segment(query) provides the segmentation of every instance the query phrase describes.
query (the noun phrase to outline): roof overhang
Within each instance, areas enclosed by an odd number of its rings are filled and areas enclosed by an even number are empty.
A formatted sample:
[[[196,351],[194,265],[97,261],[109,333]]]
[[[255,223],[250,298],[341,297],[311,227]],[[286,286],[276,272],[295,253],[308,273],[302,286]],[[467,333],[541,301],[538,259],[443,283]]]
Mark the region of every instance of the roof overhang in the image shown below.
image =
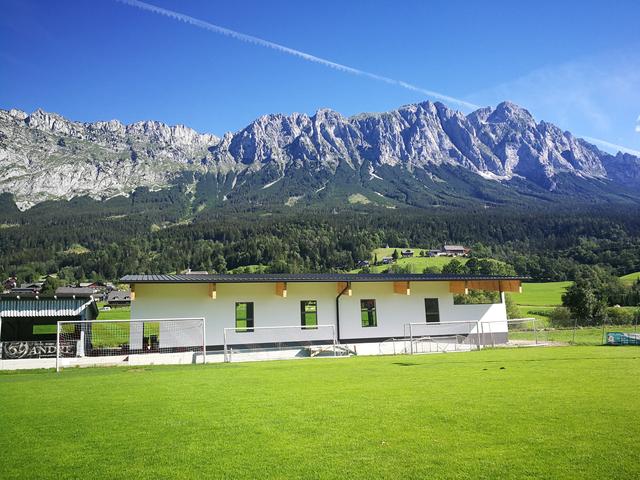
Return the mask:
[[[422,274],[236,274],[179,274],[175,275],[127,275],[120,279],[121,283],[136,284],[147,283],[151,284],[208,283],[275,283],[279,282],[300,283],[365,282],[471,282],[477,285],[482,281],[494,282],[507,281],[520,281],[529,280],[531,277],[518,276],[470,275]]]

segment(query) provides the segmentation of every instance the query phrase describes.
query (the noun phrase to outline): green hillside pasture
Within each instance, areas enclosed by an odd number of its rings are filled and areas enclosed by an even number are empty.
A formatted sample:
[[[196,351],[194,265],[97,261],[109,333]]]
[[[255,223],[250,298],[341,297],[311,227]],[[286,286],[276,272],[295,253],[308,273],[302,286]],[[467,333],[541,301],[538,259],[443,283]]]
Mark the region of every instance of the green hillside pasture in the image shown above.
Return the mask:
[[[0,374],[2,479],[223,478],[426,478],[435,479],[560,478],[595,479],[640,477],[637,453],[640,423],[629,420],[640,417],[640,364],[636,347],[507,348],[443,355],[364,357],[230,364],[155,367],[69,369],[60,373],[22,372]]]
[[[621,281],[627,285],[630,285],[634,283],[640,279],[640,272],[637,272],[629,274],[620,277]]]
[[[449,263],[453,259],[446,257],[415,257],[411,258],[401,258],[394,264],[401,267],[405,267],[409,266],[411,269],[411,273],[422,273],[426,267],[435,267],[441,270],[443,266]],[[372,265],[370,268],[371,273],[381,273],[390,268],[392,265]],[[359,272],[361,269],[357,269],[352,272]],[[467,259],[459,259],[464,263]],[[379,257],[380,260],[383,257]]]
[[[426,252],[430,249],[415,248],[395,247],[391,247],[387,248],[378,248],[373,250],[371,256],[371,260],[373,260],[374,256],[377,255],[380,261],[383,257],[391,257],[395,249],[399,253],[405,250],[410,250],[414,252],[414,257],[419,257],[422,250]],[[431,257],[434,259],[442,259],[444,263],[448,263],[451,259],[456,257],[449,257],[441,256],[443,257]],[[467,261],[467,259],[463,257],[457,257],[458,259],[462,261],[463,263]]]
[[[529,306],[558,306],[562,304],[561,296],[572,283],[568,280],[563,282],[529,283],[522,283],[522,293],[514,295],[514,299],[518,305]]]
[[[422,273],[426,267],[434,267],[441,269],[453,259],[453,257],[420,257],[419,254],[423,249],[412,248],[415,257],[409,258],[399,258],[395,265],[402,267],[410,266],[412,273]],[[406,248],[379,248],[373,251],[371,255],[370,261],[373,262],[376,254],[379,262],[385,257],[390,257],[395,249],[397,249],[399,253]],[[381,273],[391,267],[391,265],[374,265],[372,264],[370,268],[371,273]],[[461,263],[466,263],[468,259],[457,257]],[[358,273],[361,269],[355,269],[350,273]]]

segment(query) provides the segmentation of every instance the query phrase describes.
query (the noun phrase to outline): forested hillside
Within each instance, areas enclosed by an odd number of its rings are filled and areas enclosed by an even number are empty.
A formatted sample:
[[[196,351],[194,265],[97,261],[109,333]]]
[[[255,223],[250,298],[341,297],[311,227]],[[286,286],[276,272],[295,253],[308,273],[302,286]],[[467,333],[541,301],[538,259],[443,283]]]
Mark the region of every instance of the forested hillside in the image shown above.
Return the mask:
[[[104,203],[81,197],[68,202],[44,202],[24,212],[17,211],[8,195],[0,196],[0,277],[17,274],[21,282],[56,273],[65,280],[98,279],[115,280],[127,273],[167,273],[189,268],[214,272],[223,272],[249,265],[265,265],[273,272],[321,272],[352,269],[358,260],[367,259],[374,248],[386,245],[431,248],[450,242],[471,246],[475,256],[496,258],[512,264],[517,272],[542,280],[570,280],[578,264],[600,265],[619,275],[640,270],[640,215],[637,207],[625,206],[515,210],[478,208],[421,210],[415,209],[381,209],[363,205],[351,205],[342,209],[300,208],[296,209],[231,211],[211,208],[193,210],[180,187],[156,192],[140,189],[129,197],[117,197]]]

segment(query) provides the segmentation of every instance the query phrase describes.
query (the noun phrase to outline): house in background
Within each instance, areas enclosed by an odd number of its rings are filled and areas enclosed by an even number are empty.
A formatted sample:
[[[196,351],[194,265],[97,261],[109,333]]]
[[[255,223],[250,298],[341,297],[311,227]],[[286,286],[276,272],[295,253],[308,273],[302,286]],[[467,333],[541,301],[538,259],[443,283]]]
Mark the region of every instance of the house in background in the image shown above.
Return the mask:
[[[401,253],[402,258],[411,258],[414,256],[414,252],[412,250],[408,249],[404,250]]]
[[[10,277],[4,281],[3,284],[3,290],[5,291],[9,291],[17,287],[17,281],[16,277]]]
[[[467,255],[470,251],[470,249],[463,246],[457,245],[444,245],[442,251],[442,255],[447,256],[463,256]]]
[[[29,283],[24,283],[12,289],[10,293],[20,295],[24,295],[37,294],[41,292],[43,286],[43,282],[33,282]]]
[[[99,300],[98,295],[100,294],[96,294],[96,289],[92,288],[84,287],[58,287],[55,292],[56,297],[71,297],[75,296],[80,297],[92,297],[97,300]]]
[[[107,295],[107,304],[111,307],[117,307],[130,306],[132,298],[130,290],[123,291],[121,290],[111,290]]]
[[[393,338],[401,338],[407,335],[407,324],[416,323],[434,325],[442,323],[441,335],[480,335],[477,329],[478,322],[490,322],[494,342],[506,341],[508,330],[504,294],[496,304],[455,304],[454,295],[477,289],[511,292],[519,291],[522,277],[508,276],[470,276],[431,274],[251,274],[221,275],[204,274],[200,275],[129,275],[120,280],[131,285],[132,319],[205,318],[207,346],[212,349],[223,348],[225,327],[235,332],[235,340],[238,344],[269,345],[275,342],[302,342],[319,333],[315,326],[322,325],[334,326],[338,342],[347,344],[380,342]],[[180,347],[166,342],[171,333],[160,330],[160,347]],[[290,327],[271,331],[258,331],[258,327]],[[471,334],[470,325],[476,330]]]

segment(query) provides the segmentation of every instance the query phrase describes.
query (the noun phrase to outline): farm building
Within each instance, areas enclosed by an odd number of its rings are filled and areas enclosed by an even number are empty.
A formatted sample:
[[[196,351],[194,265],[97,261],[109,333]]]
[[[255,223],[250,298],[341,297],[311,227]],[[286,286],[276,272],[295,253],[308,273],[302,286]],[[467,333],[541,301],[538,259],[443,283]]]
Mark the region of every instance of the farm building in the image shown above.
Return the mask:
[[[408,323],[443,324],[442,334],[474,334],[475,322],[487,322],[493,325],[494,341],[507,341],[507,320],[503,294],[496,304],[455,304],[453,295],[465,293],[469,289],[482,289],[502,292],[519,291],[522,277],[471,276],[412,274],[259,274],[233,275],[129,275],[120,280],[131,285],[132,319],[204,318],[206,327],[206,346],[213,350],[223,347],[225,328],[242,334],[233,336],[236,342],[259,344],[277,340],[263,331],[258,333],[260,327],[292,327],[278,334],[277,341],[303,341],[313,337],[315,325],[329,325],[334,327],[338,343],[381,342],[391,338],[405,336]],[[171,346],[165,343],[160,332],[160,345],[166,347]]]
[[[442,250],[442,254],[448,256],[463,256],[469,253],[470,249],[460,245],[444,245]]]

